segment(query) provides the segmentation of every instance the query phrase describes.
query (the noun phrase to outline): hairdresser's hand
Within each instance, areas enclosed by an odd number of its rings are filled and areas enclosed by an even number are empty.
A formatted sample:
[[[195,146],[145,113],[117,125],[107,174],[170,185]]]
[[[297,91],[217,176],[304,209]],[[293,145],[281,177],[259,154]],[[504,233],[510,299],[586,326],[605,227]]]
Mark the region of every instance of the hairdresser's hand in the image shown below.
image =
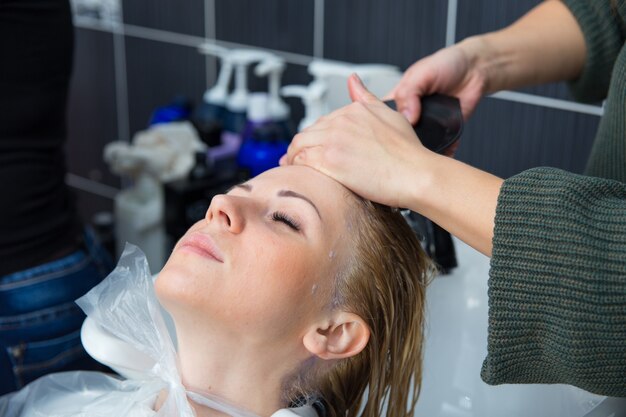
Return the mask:
[[[406,70],[402,78],[392,91],[385,98],[396,100],[398,110],[413,124],[417,122],[421,113],[421,97],[437,93],[447,94],[459,98],[464,119],[468,118],[474,110],[485,91],[485,75],[479,68],[476,57],[480,54],[483,47],[479,39],[471,39],[441,50],[416,62]]]
[[[424,147],[417,138],[411,126],[401,114],[392,110],[366,89],[356,75],[352,75],[348,81],[348,86],[353,103],[319,119],[316,123],[295,136],[286,154],[281,160],[281,165],[293,164],[306,165],[318,170],[340,182],[356,193],[368,199],[394,207],[408,207],[412,192],[418,184],[411,183],[431,155],[436,155]]]

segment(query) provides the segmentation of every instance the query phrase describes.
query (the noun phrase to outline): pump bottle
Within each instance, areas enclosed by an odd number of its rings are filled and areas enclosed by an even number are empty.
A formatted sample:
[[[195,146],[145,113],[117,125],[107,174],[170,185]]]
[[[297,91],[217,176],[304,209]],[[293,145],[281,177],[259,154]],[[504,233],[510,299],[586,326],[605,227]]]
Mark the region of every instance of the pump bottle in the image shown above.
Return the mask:
[[[200,53],[213,55],[217,56],[220,61],[221,66],[217,81],[214,86],[205,91],[202,102],[196,109],[192,115],[191,120],[198,131],[202,140],[210,147],[220,146],[221,142],[221,133],[223,129],[224,121],[226,114],[226,103],[228,95],[229,84],[232,77],[233,67],[233,63],[229,50],[212,43],[204,43],[199,48]]]
[[[234,150],[236,154],[241,144],[242,138],[242,133],[247,121],[246,114],[248,104],[247,69],[250,64],[261,61],[267,58],[269,54],[265,52],[256,50],[239,49],[231,51],[230,56],[236,71],[235,87],[232,93],[226,101],[226,113],[224,121],[224,130],[221,136],[222,145]]]
[[[280,96],[280,88],[281,78],[285,68],[285,64],[284,60],[276,56],[270,55],[255,67],[255,74],[259,77],[268,76],[268,108],[269,116],[272,120],[280,125],[284,131],[284,136],[289,138],[293,136],[293,132],[290,121],[290,111],[289,107]]]
[[[269,108],[270,97],[265,93],[254,93],[250,95],[248,111],[248,120],[243,133],[243,141],[238,156],[237,160],[239,167],[247,171],[249,176],[253,177],[267,170],[278,166],[280,157],[286,153],[289,143],[289,137],[284,136],[285,132],[281,124],[273,120]]]

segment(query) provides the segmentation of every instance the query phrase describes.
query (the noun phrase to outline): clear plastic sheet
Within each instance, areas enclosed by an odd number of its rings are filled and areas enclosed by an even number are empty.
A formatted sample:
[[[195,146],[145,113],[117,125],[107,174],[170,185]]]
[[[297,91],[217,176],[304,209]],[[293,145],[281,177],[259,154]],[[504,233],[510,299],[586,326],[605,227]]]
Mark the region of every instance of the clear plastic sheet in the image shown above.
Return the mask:
[[[81,371],[53,374],[41,378],[17,392],[0,397],[0,417],[68,417],[91,416],[170,416],[191,417],[195,414],[188,400],[211,407],[234,417],[258,417],[219,398],[186,391],[177,368],[176,352],[160,310],[147,261],[142,251],[135,246],[127,244],[117,267],[106,279],[77,301],[86,314],[100,326],[124,342],[151,358],[155,365],[136,379],[123,380],[102,373]],[[154,411],[154,404],[162,389],[168,390],[167,398],[158,411]],[[294,415],[306,410],[284,410],[280,414]]]

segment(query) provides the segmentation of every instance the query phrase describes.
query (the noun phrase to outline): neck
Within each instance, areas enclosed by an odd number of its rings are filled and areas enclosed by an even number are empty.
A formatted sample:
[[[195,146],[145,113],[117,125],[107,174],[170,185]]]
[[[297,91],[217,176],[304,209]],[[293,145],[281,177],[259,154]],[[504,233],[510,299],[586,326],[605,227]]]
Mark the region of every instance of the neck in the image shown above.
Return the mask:
[[[200,338],[197,333],[188,333],[183,330],[178,336],[179,365],[183,383],[188,390],[202,394],[215,396],[234,406],[262,417],[269,416],[279,409],[287,406],[282,397],[284,382],[303,359],[302,352],[290,351],[277,345],[271,346],[257,346],[237,338],[230,340],[212,337]],[[205,406],[189,401],[199,417],[220,417],[224,414]]]

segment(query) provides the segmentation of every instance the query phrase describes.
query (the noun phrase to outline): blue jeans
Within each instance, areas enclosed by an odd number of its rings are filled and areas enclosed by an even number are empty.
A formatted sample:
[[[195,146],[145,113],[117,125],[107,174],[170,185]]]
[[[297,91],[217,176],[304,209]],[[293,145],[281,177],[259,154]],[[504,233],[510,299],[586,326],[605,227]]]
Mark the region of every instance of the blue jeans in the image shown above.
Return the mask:
[[[109,255],[100,244],[90,229],[85,229],[84,242],[80,249],[59,259],[25,270],[0,277],[0,395],[21,388],[29,382],[47,373],[79,369],[103,369],[100,365],[89,357],[83,349],[80,338],[80,329],[85,316],[74,301],[100,282],[114,267]]]

